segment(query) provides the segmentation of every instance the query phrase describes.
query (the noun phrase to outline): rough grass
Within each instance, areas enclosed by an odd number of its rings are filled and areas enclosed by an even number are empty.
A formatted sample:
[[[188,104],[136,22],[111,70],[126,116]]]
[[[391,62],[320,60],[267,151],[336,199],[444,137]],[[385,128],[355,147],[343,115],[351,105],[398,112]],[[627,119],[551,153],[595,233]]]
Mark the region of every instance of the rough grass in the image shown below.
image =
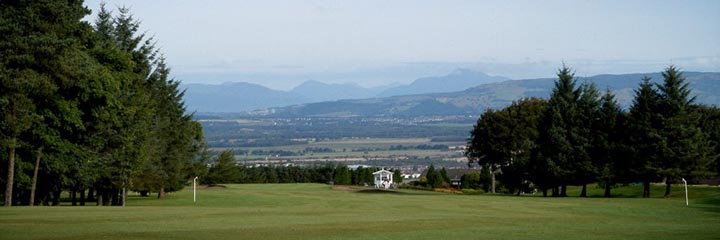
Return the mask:
[[[656,239],[717,239],[720,234],[720,187],[692,187],[690,207],[686,207],[679,188],[673,189],[677,196],[667,199],[656,197],[650,199],[634,198],[545,198],[533,196],[472,195],[445,194],[426,191],[401,190],[402,194],[358,194],[359,189],[345,190],[332,190],[328,185],[312,184],[271,184],[265,185],[229,185],[225,188],[199,189],[197,203],[193,203],[190,189],[169,195],[165,200],[135,197],[130,198],[128,207],[22,207],[0,208],[0,239]],[[619,194],[640,193],[640,186],[613,189]],[[596,196],[602,190],[590,187],[590,196]],[[661,185],[653,188],[654,196],[661,194]],[[573,188],[569,194],[574,194],[577,189]]]

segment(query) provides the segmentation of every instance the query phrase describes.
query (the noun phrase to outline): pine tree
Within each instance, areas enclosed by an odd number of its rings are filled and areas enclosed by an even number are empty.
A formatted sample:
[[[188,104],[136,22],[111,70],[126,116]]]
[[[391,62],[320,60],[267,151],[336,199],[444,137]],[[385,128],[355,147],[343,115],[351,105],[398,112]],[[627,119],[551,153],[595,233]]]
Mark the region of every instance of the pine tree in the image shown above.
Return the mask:
[[[573,138],[577,131],[578,102],[580,98],[581,91],[575,88],[576,81],[574,75],[569,67],[565,66],[558,71],[558,79],[556,82],[547,106],[544,110],[542,116],[539,126],[539,136],[538,140],[539,150],[534,156],[535,162],[533,163],[536,175],[536,179],[543,189],[551,187],[553,191],[553,196],[566,196],[566,186],[574,175],[573,166],[574,157],[577,153],[575,143]]]
[[[237,182],[240,175],[238,171],[240,169],[236,166],[236,162],[234,158],[234,154],[232,150],[225,150],[218,155],[213,164],[210,168],[205,182],[211,184],[228,183],[232,183]]]
[[[450,183],[450,179],[448,175],[447,170],[443,167],[439,172],[440,177],[442,184],[440,185],[444,187],[445,185]]]
[[[593,163],[597,172],[597,179],[599,183],[604,189],[604,197],[611,197],[611,188],[616,184],[618,173],[623,163],[617,164],[622,161],[623,154],[620,149],[622,144],[620,143],[621,137],[620,127],[624,124],[622,118],[623,114],[615,98],[614,94],[608,89],[601,99],[601,105],[598,114],[598,121],[593,127],[595,136],[593,140],[593,147],[591,150],[591,155]]]
[[[599,115],[600,101],[599,93],[594,83],[589,83],[585,83],[580,86],[581,95],[578,101],[578,115],[576,118],[577,123],[572,125],[571,131],[574,132],[569,136],[572,140],[575,154],[572,163],[572,170],[574,174],[573,178],[575,182],[582,185],[580,197],[587,197],[587,184],[595,180],[596,169],[593,163],[593,149],[596,143],[596,139],[602,130],[596,127],[601,120]]]
[[[432,188],[436,187],[440,181],[439,173],[436,171],[434,165],[431,164],[426,173],[427,185]]]
[[[334,183],[338,185],[350,185],[351,183],[351,179],[350,172],[347,166],[343,165],[339,165],[336,170],[335,173],[334,179]]]
[[[714,149],[710,157],[714,165],[711,166],[710,171],[714,171],[715,176],[720,176],[720,109],[716,106],[709,106],[699,105],[694,107],[698,110],[696,110],[701,116],[699,125],[701,129],[706,135],[712,146],[714,146]]]
[[[680,177],[701,177],[707,175],[706,170],[711,162],[712,154],[712,149],[698,125],[701,115],[692,107],[695,97],[691,97],[691,92],[681,72],[673,66],[669,66],[662,74],[664,78],[663,84],[657,86],[659,90],[659,100],[660,112],[662,119],[660,131],[661,142],[660,157],[658,173],[665,177],[666,186],[665,197],[669,197],[672,183],[679,181]]]
[[[126,8],[120,9],[120,16],[115,17],[102,6],[95,29],[81,19],[90,13],[79,1],[6,1],[0,2],[0,63],[0,105],[3,148],[9,150],[10,167],[6,190],[5,197],[12,198],[14,188],[30,192],[30,203],[49,194],[54,204],[59,203],[60,191],[70,190],[70,197],[75,206],[79,191],[82,206],[87,188],[93,188],[88,199],[94,199],[94,192],[98,193],[101,205],[125,203],[119,195],[140,169],[156,171],[169,190],[176,190],[183,186],[196,164],[192,163],[203,144],[201,126],[186,115],[178,83],[168,77],[169,71],[162,60],[156,60],[157,51],[152,39],[136,33],[140,24],[133,19]],[[15,166],[16,155],[21,159],[34,159],[35,164],[22,162]],[[156,161],[149,165],[149,159],[161,155],[170,161]],[[163,124],[154,125],[154,116],[161,116]],[[23,180],[22,185],[14,185],[17,175]],[[158,126],[171,130],[159,135]],[[4,203],[11,204],[18,201],[9,199]],[[165,104],[160,107],[161,98]]]
[[[629,172],[624,175],[624,182],[639,180],[644,183],[643,196],[646,198],[650,196],[650,183],[657,179],[657,165],[660,160],[661,143],[662,141],[659,130],[661,122],[660,107],[660,96],[654,88],[648,77],[644,77],[638,88],[635,91],[635,96],[629,112],[628,126],[628,131],[625,144],[631,156],[631,160],[624,164]]]
[[[3,116],[0,123],[2,135],[2,145],[8,148],[8,168],[5,191],[5,205],[13,205],[13,191],[15,178],[16,170],[15,162],[18,148],[30,148],[29,152],[34,152],[43,147],[50,151],[64,154],[75,147],[65,146],[70,143],[67,135],[84,127],[81,118],[82,113],[77,110],[77,95],[83,80],[88,79],[87,68],[93,64],[80,50],[90,29],[80,21],[88,12],[80,2],[46,1],[41,2],[3,1],[0,6],[0,57],[0,112]],[[57,164],[63,169],[67,169],[71,165]],[[58,175],[64,178],[68,175],[61,172]]]

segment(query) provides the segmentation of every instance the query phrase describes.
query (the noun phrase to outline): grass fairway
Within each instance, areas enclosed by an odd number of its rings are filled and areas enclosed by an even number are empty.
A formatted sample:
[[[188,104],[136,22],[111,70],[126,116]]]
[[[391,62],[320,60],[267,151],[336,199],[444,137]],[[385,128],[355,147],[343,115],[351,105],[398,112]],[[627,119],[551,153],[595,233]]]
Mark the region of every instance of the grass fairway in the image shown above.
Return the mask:
[[[670,199],[656,198],[649,199],[633,198],[556,198],[474,195],[452,195],[418,191],[401,191],[397,193],[361,193],[343,190],[331,190],[326,184],[269,184],[265,185],[229,185],[224,189],[201,189],[198,194],[199,202],[193,205],[191,189],[172,194],[166,200],[132,197],[128,207],[22,207],[0,208],[0,239],[442,239],[655,239],[720,239],[720,188],[692,187],[690,207],[686,207],[680,188],[673,189],[676,196]],[[615,190],[625,194],[641,191],[636,186]],[[656,186],[654,194],[660,194],[661,186]],[[591,194],[599,194],[599,190],[591,188]]]

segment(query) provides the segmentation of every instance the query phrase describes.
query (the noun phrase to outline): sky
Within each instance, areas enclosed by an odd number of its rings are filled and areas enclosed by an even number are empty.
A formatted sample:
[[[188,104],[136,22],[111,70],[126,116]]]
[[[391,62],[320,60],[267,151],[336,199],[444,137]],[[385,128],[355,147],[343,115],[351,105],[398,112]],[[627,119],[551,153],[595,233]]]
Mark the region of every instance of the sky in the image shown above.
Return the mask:
[[[687,71],[720,71],[720,1],[612,1],[569,0],[565,1],[443,1],[401,0],[386,1],[274,0],[245,1],[233,0],[192,1],[178,0],[105,0],[106,6],[115,12],[117,7],[126,6],[141,23],[141,28],[155,39],[168,60],[175,78],[187,83],[252,82],[276,89],[287,90],[309,79],[329,83],[353,83],[367,87],[395,83],[408,83],[420,77],[445,75],[457,68],[466,68],[515,79],[551,77],[563,63],[572,67],[580,77],[606,73],[658,72],[672,63]],[[86,1],[86,5],[94,13],[85,19],[93,23],[101,1]]]

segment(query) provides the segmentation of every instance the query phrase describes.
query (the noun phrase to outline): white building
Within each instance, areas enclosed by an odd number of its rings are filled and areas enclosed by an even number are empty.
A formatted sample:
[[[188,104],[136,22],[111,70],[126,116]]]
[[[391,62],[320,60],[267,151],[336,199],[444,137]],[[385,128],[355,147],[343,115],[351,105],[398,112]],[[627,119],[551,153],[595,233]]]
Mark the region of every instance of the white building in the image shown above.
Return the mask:
[[[393,172],[386,170],[382,170],[375,172],[373,172],[374,180],[375,187],[378,188],[382,187],[383,188],[389,188],[393,182]]]
[[[404,179],[419,179],[421,175],[421,173],[406,173],[401,175]]]

